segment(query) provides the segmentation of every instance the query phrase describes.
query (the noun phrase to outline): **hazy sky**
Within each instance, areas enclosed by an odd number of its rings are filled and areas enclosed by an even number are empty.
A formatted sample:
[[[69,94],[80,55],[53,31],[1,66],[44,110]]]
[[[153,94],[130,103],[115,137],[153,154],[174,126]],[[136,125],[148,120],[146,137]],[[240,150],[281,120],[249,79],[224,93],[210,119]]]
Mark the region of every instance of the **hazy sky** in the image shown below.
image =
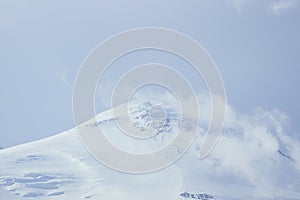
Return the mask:
[[[229,104],[242,112],[250,112],[257,106],[269,109],[277,108],[283,111],[289,116],[292,126],[291,131],[300,132],[300,105],[300,96],[298,87],[300,78],[300,61],[299,57],[300,47],[300,0],[294,0],[193,0],[189,1],[169,0],[159,1],[155,0],[147,1],[136,0],[74,1],[0,0],[0,66],[1,70],[0,79],[0,146],[6,147],[50,136],[68,129],[74,127],[72,112],[72,89],[76,74],[83,60],[96,45],[110,36],[129,29],[150,26],[169,28],[174,29],[189,35],[205,47],[219,68],[225,84]]]

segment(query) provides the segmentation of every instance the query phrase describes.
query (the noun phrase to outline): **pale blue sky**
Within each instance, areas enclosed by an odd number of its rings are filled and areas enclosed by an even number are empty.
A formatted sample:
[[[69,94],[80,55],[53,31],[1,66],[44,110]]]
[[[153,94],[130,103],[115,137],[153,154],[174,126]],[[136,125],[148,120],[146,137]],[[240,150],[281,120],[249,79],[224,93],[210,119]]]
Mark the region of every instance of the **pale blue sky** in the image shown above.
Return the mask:
[[[77,72],[83,60],[96,45],[111,35],[133,28],[152,26],[175,29],[192,37],[205,47],[219,68],[224,80],[229,103],[238,110],[242,112],[250,112],[254,107],[259,106],[269,109],[278,108],[285,112],[291,119],[292,132],[300,132],[300,105],[300,96],[298,87],[300,78],[300,4],[299,0],[268,0],[264,1],[250,0],[193,0],[189,1],[169,0],[160,1],[154,0],[148,1],[134,0],[130,1],[118,0],[94,1],[47,1],[27,0],[23,1],[9,0],[0,0],[0,66],[1,70],[0,79],[0,120],[1,124],[0,139],[0,145],[5,147],[35,140],[61,132],[74,126],[72,112],[72,86]]]

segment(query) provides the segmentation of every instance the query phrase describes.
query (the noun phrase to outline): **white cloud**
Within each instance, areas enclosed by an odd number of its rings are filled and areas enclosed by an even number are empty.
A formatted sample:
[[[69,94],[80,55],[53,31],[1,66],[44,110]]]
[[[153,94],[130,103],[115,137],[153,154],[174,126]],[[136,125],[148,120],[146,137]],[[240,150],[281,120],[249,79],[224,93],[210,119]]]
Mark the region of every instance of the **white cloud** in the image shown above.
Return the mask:
[[[257,1],[255,0],[229,0],[229,2],[239,11],[237,12],[242,12],[245,6],[247,6],[247,4]]]
[[[298,0],[276,0],[278,1],[273,1],[269,6],[269,8],[274,14],[279,15],[298,6],[298,5],[300,1]]]
[[[300,184],[299,178],[300,176],[300,142],[293,134],[286,132],[285,124],[287,124],[288,118],[286,114],[276,109],[269,111],[262,108],[257,108],[250,114],[243,114],[236,110],[231,105],[226,105],[226,121],[224,127],[224,131],[219,141],[207,159],[217,164],[217,171],[221,174],[231,174],[240,179],[247,182],[255,187],[258,196],[277,194],[278,195],[285,190],[298,191],[297,185]],[[205,135],[201,135],[198,140],[196,146],[200,146]],[[208,99],[203,101],[201,107],[207,107],[208,103]],[[204,122],[210,121],[208,117]],[[283,152],[284,156],[278,152]]]
[[[65,86],[70,87],[71,85],[71,84],[68,79],[67,76],[67,72],[61,69],[56,68],[54,71],[54,75],[60,82],[63,86]]]
[[[300,0],[270,0],[262,2],[263,1],[253,0],[228,0],[228,2],[234,6],[237,10],[238,12],[242,12],[244,10],[249,6],[254,4],[255,3],[259,3],[265,7],[269,10],[276,15],[279,15],[284,13],[295,8],[299,5],[300,1]]]

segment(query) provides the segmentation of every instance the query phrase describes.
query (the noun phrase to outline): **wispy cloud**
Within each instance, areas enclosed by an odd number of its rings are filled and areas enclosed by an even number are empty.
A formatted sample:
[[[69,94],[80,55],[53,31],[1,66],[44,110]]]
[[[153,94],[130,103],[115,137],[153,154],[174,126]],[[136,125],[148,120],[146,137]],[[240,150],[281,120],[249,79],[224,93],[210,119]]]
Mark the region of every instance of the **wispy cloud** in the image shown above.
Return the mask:
[[[270,0],[262,2],[257,0],[227,0],[227,2],[228,2],[234,6],[237,10],[240,13],[244,11],[247,7],[256,3],[261,3],[259,4],[263,6],[263,9],[270,10],[273,14],[278,15],[280,15],[286,12],[294,9],[300,4],[300,0]]]
[[[300,1],[298,0],[275,0],[277,1],[273,1],[269,6],[269,8],[274,14],[279,15],[287,11],[291,10],[295,8],[299,5]]]
[[[56,68],[54,71],[54,75],[59,81],[62,85],[67,87],[71,87],[71,84],[67,77],[67,72],[65,70]]]
[[[228,2],[232,4],[237,10],[238,12],[242,12],[243,10],[247,5],[247,4],[257,1],[255,0],[229,0]]]

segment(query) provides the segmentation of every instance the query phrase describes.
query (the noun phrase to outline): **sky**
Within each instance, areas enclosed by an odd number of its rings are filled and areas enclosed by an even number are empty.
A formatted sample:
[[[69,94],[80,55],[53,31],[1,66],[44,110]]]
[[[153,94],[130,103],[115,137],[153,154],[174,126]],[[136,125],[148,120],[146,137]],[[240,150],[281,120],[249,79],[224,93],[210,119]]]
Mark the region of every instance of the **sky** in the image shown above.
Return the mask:
[[[23,1],[9,0],[0,0],[0,7],[0,123],[1,127],[0,136],[0,146],[7,147],[44,138],[74,127],[72,108],[72,98],[73,84],[81,64],[91,50],[98,44],[107,38],[120,32],[134,28],[149,27],[161,27],[177,30],[193,38],[205,48],[220,70],[225,86],[229,104],[235,109],[242,113],[251,113],[257,106],[268,110],[277,109],[285,113],[289,120],[289,131],[297,134],[300,130],[299,120],[300,116],[300,94],[297,88],[300,78],[299,68],[300,64],[299,56],[300,48],[300,0],[267,0],[263,1],[255,0],[193,0],[185,2],[177,0],[153,1],[134,0],[130,1],[119,0],[85,1],[47,1],[27,0]],[[142,60],[148,61],[150,57],[144,56]]]

